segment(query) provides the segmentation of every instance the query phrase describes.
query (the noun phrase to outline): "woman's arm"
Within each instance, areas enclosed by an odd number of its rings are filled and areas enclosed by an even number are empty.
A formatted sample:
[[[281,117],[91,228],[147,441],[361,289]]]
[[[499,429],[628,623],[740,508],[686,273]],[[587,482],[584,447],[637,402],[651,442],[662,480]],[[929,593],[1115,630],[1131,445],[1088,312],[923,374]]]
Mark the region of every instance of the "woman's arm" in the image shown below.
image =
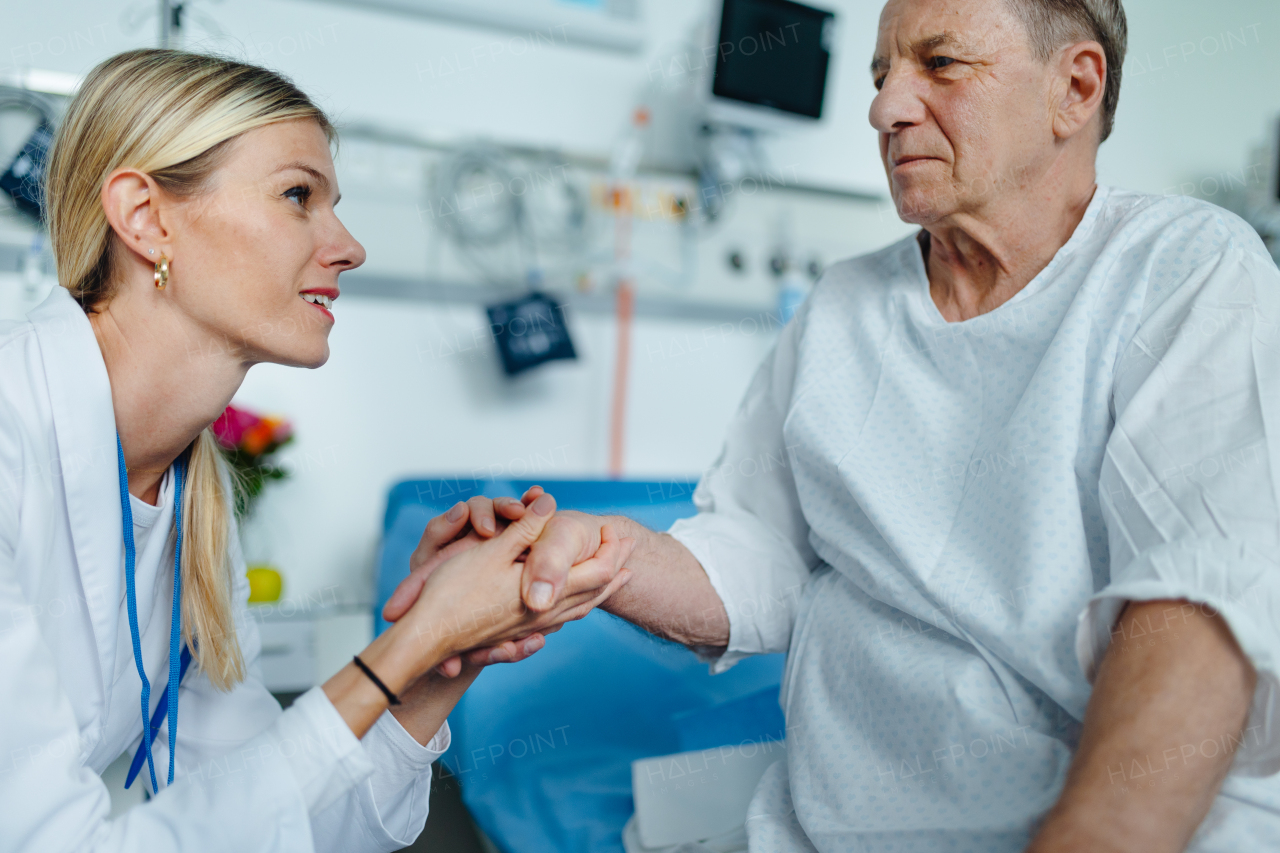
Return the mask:
[[[482,670],[480,666],[465,666],[457,677],[447,678],[433,671],[422,677],[401,696],[401,705],[391,708],[391,713],[405,730],[410,735],[420,744],[427,745],[441,728],[457,703]]]
[[[479,647],[496,646],[580,618],[627,582],[631,575],[622,568],[634,545],[634,540],[618,540],[610,527],[594,557],[571,569],[565,599],[546,613],[532,613],[525,608],[520,594],[523,565],[517,558],[535,541],[556,509],[551,495],[541,495],[521,518],[511,523],[501,534],[444,562],[430,574],[415,604],[359,656],[395,694],[403,693],[438,664],[462,652]],[[361,738],[388,706],[388,701],[379,688],[352,662],[323,685],[324,692],[355,735]],[[451,708],[447,693],[433,699],[415,696],[415,729],[428,728],[446,705]]]

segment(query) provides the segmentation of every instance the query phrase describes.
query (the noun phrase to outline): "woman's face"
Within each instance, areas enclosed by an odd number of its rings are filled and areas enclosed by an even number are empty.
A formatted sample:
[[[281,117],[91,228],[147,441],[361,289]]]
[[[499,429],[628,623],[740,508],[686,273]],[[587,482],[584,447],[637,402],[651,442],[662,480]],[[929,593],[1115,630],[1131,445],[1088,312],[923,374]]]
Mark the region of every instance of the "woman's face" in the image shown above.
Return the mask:
[[[170,296],[174,306],[208,335],[187,356],[197,356],[206,348],[226,350],[206,355],[237,357],[247,363],[266,362],[316,368],[328,359],[328,334],[335,320],[328,306],[339,296],[338,273],[362,265],[366,252],[339,221],[334,210],[340,194],[327,138],[315,120],[303,119],[275,123],[246,132],[235,140],[202,193],[172,203],[169,224]]]

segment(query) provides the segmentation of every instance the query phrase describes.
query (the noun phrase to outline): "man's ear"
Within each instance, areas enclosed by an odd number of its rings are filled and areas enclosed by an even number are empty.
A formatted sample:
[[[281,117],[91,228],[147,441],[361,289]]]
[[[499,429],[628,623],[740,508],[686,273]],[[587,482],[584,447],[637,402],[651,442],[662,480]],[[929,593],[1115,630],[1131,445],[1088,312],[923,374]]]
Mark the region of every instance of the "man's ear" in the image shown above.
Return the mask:
[[[1054,104],[1053,131],[1060,140],[1067,140],[1088,126],[1101,109],[1108,71],[1104,48],[1099,43],[1092,41],[1086,41],[1064,48],[1059,56],[1058,75],[1059,83]]]
[[[133,168],[121,168],[112,172],[104,182],[101,192],[101,202],[108,222],[123,247],[129,251],[131,256],[149,265],[154,264],[164,255],[172,259],[171,234],[164,224],[162,213],[163,192],[150,175]]]

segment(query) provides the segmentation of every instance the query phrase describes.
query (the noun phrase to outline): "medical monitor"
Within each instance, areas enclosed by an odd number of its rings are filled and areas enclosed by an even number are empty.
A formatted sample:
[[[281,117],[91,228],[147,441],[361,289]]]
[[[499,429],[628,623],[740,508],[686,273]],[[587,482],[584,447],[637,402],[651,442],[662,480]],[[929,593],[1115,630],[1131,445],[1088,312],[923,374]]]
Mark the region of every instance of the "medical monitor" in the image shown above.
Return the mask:
[[[821,118],[834,36],[835,15],[831,12],[788,0],[724,0],[720,10],[714,69],[707,112],[710,121],[757,129],[769,129],[810,123]]]

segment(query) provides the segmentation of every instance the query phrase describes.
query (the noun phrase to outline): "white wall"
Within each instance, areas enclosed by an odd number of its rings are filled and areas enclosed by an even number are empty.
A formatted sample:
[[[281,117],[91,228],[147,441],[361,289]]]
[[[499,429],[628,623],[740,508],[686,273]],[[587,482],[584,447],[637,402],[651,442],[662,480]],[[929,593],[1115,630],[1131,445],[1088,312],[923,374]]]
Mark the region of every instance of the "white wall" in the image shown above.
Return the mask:
[[[1280,113],[1280,6],[1275,0],[1229,0],[1220,3],[1203,0],[1126,0],[1131,38],[1115,134],[1099,152],[1100,181],[1156,193],[1190,192],[1214,200],[1215,182],[1229,172],[1238,177],[1242,168],[1259,161],[1250,157],[1250,147],[1264,139],[1265,125]]]
[[[635,102],[652,86],[671,81],[672,65],[662,63],[708,15],[709,0],[646,0],[646,49],[640,54],[616,53],[565,43],[555,28],[523,35],[421,19],[378,10],[303,0],[194,0],[187,30],[197,44],[278,68],[293,76],[342,121],[372,120],[444,138],[489,137],[604,155],[628,121]],[[103,57],[123,49],[153,44],[155,28],[152,0],[47,0],[6,9],[6,25],[0,39],[0,70],[30,66],[82,74]],[[819,127],[777,148],[781,166],[795,166],[803,179],[847,187],[878,190],[881,172],[875,160],[848,156],[848,142],[856,140],[865,148],[875,140],[864,119],[871,97],[864,70],[873,43],[878,4],[864,0],[842,0],[831,5],[843,18],[826,113]]]
[[[283,69],[346,121],[369,119],[443,137],[485,136],[604,154],[625,122],[637,95],[663,77],[657,59],[676,46],[707,8],[707,0],[648,0],[648,44],[644,55],[616,54],[573,45],[538,43],[518,57],[514,35],[305,0],[194,0],[191,31],[205,44]],[[1280,110],[1280,3],[1272,0],[1128,0],[1130,51],[1117,131],[1100,156],[1104,179],[1156,193],[1186,181],[1240,168],[1252,142],[1261,138],[1264,119]],[[865,116],[872,94],[865,69],[874,40],[880,0],[829,0],[825,4],[841,13],[840,46],[829,91],[828,115],[820,129],[774,147],[775,160],[800,167],[802,176],[834,185],[879,188],[882,180]],[[152,0],[47,0],[9,5],[0,37],[0,73],[27,66],[81,74],[110,53],[151,43],[155,29]]]
[[[368,577],[387,485],[400,477],[421,473],[491,471],[496,474],[599,475],[604,471],[614,331],[607,317],[574,315],[573,328],[582,358],[513,382],[501,379],[490,347],[442,355],[450,341],[467,340],[485,324],[478,309],[342,297],[328,366],[313,372],[256,367],[238,399],[246,405],[292,417],[300,438],[288,457],[296,476],[269,494],[248,547],[284,568],[292,597],[337,585],[346,598],[368,598]],[[650,0],[648,54],[635,57],[558,44],[514,57],[512,36],[299,0],[196,2],[197,17],[207,14],[225,34],[215,45],[287,71],[345,121],[373,120],[444,138],[490,137],[605,154],[639,93],[653,82],[652,59],[681,38],[702,8],[689,0]],[[1117,131],[1100,156],[1101,180],[1158,192],[1239,170],[1262,133],[1264,119],[1280,111],[1280,5],[1273,0],[1128,0],[1132,45]],[[709,321],[640,321],[634,343],[627,472],[635,476],[693,475],[713,459],[726,420],[772,337],[743,325],[724,331]],[[81,74],[106,55],[151,41],[154,19],[134,20],[155,6],[150,0],[47,0],[7,7],[0,39],[0,68],[26,65]],[[864,124],[871,88],[864,75],[879,5],[875,0],[843,0],[827,4],[846,13],[827,122],[818,131],[773,149],[775,161],[797,164],[801,178],[849,188],[879,182],[874,137]],[[884,208],[846,205],[835,221],[848,235],[839,254],[853,254],[880,245],[903,231]],[[745,207],[740,224],[745,244],[759,248],[760,218]],[[450,74],[448,64],[471,66]]]
[[[356,590],[376,544],[388,485],[403,477],[426,473],[455,473],[484,477],[598,476],[604,473],[614,341],[612,324],[603,318],[578,316],[571,322],[580,361],[547,365],[533,375],[512,381],[502,378],[491,344],[483,340],[473,349],[474,333],[487,328],[478,310],[343,299],[338,306],[330,364],[312,373],[267,366],[253,369],[237,401],[290,415],[301,437],[290,457],[296,476],[268,494],[257,522],[273,529],[270,538],[252,534],[245,547],[281,564],[296,592],[341,584],[345,590]],[[714,459],[725,422],[773,337],[744,326],[727,333],[705,323],[648,321],[636,328],[628,426],[628,473],[633,476],[693,476]],[[457,354],[436,356],[445,346],[458,350]]]

